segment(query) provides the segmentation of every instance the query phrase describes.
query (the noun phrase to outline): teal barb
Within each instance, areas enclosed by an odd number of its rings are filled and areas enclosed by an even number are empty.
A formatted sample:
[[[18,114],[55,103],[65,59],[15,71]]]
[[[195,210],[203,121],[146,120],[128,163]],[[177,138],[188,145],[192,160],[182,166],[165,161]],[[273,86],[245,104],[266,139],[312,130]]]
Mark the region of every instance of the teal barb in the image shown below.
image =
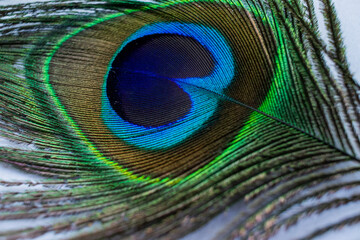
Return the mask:
[[[32,143],[35,149],[0,147],[0,160],[49,179],[27,185],[46,186],[44,190],[8,191],[0,195],[0,222],[46,218],[46,224],[35,222],[33,227],[19,225],[15,231],[5,228],[0,231],[0,237],[11,239],[44,237],[54,233],[58,238],[87,239],[175,239],[186,235],[202,226],[232,203],[243,202],[245,211],[239,212],[230,224],[224,224],[214,239],[267,239],[283,226],[290,226],[308,214],[355,202],[360,198],[355,194],[349,199],[333,199],[292,211],[292,207],[307,200],[359,185],[359,179],[333,181],[335,176],[347,177],[359,171],[360,149],[360,89],[353,79],[347,63],[336,13],[330,0],[320,0],[330,41],[326,42],[320,38],[312,0],[297,0],[179,1],[153,2],[127,1],[61,1],[0,7],[0,29],[0,136],[20,144]],[[360,214],[298,236],[305,239],[317,237],[341,226],[359,222]],[[9,186],[23,184],[0,177],[0,185]],[[59,185],[66,187],[56,191]]]

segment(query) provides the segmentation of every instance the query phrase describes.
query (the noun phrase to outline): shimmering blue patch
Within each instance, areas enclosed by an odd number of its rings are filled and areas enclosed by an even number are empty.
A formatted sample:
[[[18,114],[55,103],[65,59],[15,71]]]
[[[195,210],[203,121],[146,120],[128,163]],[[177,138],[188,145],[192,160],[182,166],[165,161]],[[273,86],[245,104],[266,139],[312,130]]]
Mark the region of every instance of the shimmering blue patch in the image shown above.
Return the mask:
[[[217,109],[219,99],[211,93],[222,94],[224,90],[229,86],[234,76],[234,62],[231,51],[224,38],[218,31],[212,28],[200,25],[174,22],[169,23],[157,23],[146,26],[140,29],[131,36],[122,44],[113,58],[113,61],[117,55],[128,43],[142,37],[155,34],[176,34],[191,37],[199,42],[210,51],[215,61],[215,67],[212,73],[208,76],[200,78],[183,78],[174,80],[181,88],[189,94],[192,104],[191,109],[187,115],[173,123],[157,127],[144,127],[133,124],[124,120],[113,110],[106,94],[106,85],[107,77],[106,75],[102,93],[102,117],[105,123],[111,132],[129,144],[142,148],[157,150],[169,148],[174,146],[184,141],[204,126],[215,113]],[[112,62],[109,65],[110,70]]]

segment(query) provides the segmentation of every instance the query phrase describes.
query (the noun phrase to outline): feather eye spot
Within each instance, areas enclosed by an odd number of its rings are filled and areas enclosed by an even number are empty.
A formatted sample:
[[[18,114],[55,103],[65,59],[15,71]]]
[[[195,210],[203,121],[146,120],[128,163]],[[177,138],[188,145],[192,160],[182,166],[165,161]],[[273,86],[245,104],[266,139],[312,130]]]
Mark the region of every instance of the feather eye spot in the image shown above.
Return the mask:
[[[174,34],[157,34],[146,36],[135,40],[126,45],[122,51],[118,54],[113,62],[108,76],[106,88],[108,98],[112,107],[121,118],[136,125],[147,127],[157,127],[173,123],[182,118],[189,112],[192,105],[190,97],[177,83],[183,78],[196,77],[203,77],[208,75],[214,70],[214,60],[210,52],[196,40],[190,37]]]
[[[103,89],[103,118],[110,131],[129,144],[146,149],[164,149],[172,147],[181,143],[205,126],[216,113],[220,99],[209,97],[209,94],[221,94],[232,82],[234,75],[234,63],[231,51],[224,37],[216,29],[196,24],[189,24],[177,22],[162,22],[164,23],[149,24],[139,29],[124,41],[112,59]]]
[[[230,143],[239,133],[251,116],[252,110],[235,103],[239,102],[257,109],[265,101],[276,79],[277,66],[285,65],[278,57],[278,46],[274,44],[276,33],[274,26],[255,16],[251,11],[239,6],[231,5],[240,15],[235,16],[220,4],[201,3],[207,14],[199,10],[199,3],[165,5],[161,10],[167,14],[156,15],[157,9],[116,15],[97,21],[63,39],[49,60],[47,73],[49,77],[48,81],[56,100],[61,104],[68,117],[73,121],[77,132],[89,141],[90,150],[100,155],[137,175],[172,179],[185,176],[205,167],[212,161],[217,161],[218,153],[230,147]],[[78,98],[79,90],[87,97]],[[177,14],[185,11],[189,14]]]

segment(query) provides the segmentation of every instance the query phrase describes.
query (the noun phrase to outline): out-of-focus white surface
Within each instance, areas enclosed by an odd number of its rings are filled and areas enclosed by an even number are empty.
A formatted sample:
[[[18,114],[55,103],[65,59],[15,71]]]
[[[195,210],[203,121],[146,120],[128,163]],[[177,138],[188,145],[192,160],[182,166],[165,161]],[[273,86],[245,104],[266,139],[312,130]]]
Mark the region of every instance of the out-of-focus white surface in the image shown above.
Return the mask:
[[[360,84],[360,56],[359,58],[360,50],[360,0],[333,0],[341,26],[346,52],[350,66],[351,71],[354,75],[354,77],[358,84]],[[317,16],[319,20],[319,27],[322,38],[327,42],[327,37],[324,23],[323,18],[320,12],[320,5],[321,5],[319,0],[314,0],[315,7]]]
[[[338,16],[340,20],[344,38],[345,44],[347,50],[347,54],[351,69],[354,74],[356,80],[360,84],[360,33],[360,0],[335,0],[334,3],[337,10]]]
[[[52,0],[0,0],[0,6],[8,5],[12,5],[25,3],[38,2],[47,2]]]

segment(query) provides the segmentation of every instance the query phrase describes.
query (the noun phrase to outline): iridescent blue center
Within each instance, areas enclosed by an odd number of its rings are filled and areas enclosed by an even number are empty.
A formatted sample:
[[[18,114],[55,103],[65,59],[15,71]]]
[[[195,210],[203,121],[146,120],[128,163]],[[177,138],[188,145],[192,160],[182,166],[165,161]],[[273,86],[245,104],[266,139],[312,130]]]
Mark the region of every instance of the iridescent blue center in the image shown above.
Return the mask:
[[[129,122],[140,126],[149,127],[157,127],[173,123],[179,120],[189,113],[191,108],[191,97],[175,82],[181,78],[200,77],[204,77],[211,74],[214,69],[214,60],[210,52],[196,40],[190,37],[174,34],[155,34],[139,38],[127,44],[117,56],[113,62],[108,76],[106,88],[109,100],[112,107],[120,117]]]
[[[206,125],[216,112],[220,100],[217,95],[222,93],[230,84],[234,76],[234,63],[231,51],[224,38],[218,31],[209,27],[193,24],[172,22],[168,23],[159,23],[148,25],[140,29],[132,35],[121,45],[109,66],[109,70],[104,83],[102,103],[102,117],[109,130],[129,144],[148,149],[166,149],[182,142]]]

